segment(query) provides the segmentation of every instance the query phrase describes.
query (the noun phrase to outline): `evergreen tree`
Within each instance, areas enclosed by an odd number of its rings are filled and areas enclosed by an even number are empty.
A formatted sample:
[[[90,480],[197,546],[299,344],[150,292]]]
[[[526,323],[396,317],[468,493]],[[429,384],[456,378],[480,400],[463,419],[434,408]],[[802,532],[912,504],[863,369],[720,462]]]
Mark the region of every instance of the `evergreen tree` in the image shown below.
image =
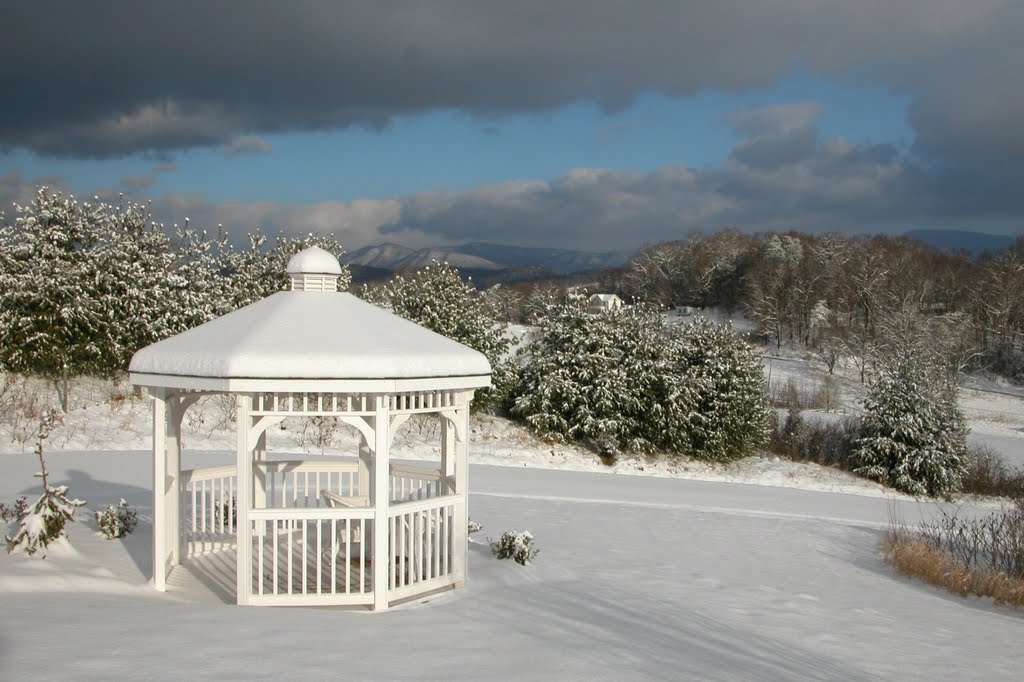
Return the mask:
[[[604,453],[613,454],[620,450],[647,451],[659,450],[721,461],[745,457],[764,441],[767,427],[767,408],[763,374],[757,354],[728,328],[701,319],[683,327],[668,325],[659,313],[637,306],[614,311],[589,311],[585,297],[572,295],[563,303],[551,303],[539,321],[538,337],[524,351],[521,380],[515,391],[512,413],[524,419],[542,438],[588,441]]]
[[[506,325],[497,322],[487,300],[469,283],[462,281],[457,270],[446,263],[436,262],[410,275],[395,275],[386,286],[373,290],[364,289],[362,294],[364,298],[424,327],[461,343],[480,352],[487,357],[492,369],[491,388],[478,391],[474,400],[474,408],[478,409],[503,402],[516,376],[515,366],[507,359],[512,340],[506,333]]]
[[[7,370],[44,376],[53,381],[61,396],[62,407],[67,408],[67,390],[71,378],[83,374],[107,375],[111,371],[107,349],[116,333],[101,301],[101,270],[94,256],[103,234],[103,208],[49,191],[41,187],[29,206],[16,206],[18,216],[14,224],[0,227],[0,359]]]
[[[966,423],[958,406],[955,386],[943,376],[941,370],[927,364],[911,353],[906,353],[889,362],[872,385],[865,400],[859,438],[854,455],[860,461],[855,473],[877,480],[905,492],[916,495],[945,495],[957,489],[966,469]]]

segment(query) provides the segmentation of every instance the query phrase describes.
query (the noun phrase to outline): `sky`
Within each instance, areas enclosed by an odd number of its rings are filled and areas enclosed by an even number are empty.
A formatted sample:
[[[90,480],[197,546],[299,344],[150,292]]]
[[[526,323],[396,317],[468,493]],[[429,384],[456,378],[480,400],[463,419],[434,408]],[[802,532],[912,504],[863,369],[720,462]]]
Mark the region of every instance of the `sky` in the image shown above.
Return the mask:
[[[247,2],[66,3],[43,0],[7,6],[0,50],[0,206],[10,220],[42,184],[82,199],[147,202],[157,221],[231,233],[334,233],[348,250],[387,240],[418,248],[476,241],[589,250],[621,250],[721,229],[899,234],[909,229],[963,229],[1014,236],[1024,230],[1024,6],[1017,0],[803,0],[466,2],[451,0],[356,2]]]

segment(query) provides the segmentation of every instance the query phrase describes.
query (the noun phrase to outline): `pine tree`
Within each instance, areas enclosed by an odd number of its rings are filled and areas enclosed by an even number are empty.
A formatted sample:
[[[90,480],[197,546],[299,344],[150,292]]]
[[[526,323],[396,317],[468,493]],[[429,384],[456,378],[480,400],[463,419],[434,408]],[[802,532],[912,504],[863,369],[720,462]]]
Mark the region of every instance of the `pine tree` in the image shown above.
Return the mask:
[[[28,206],[16,206],[18,217],[13,225],[5,224],[0,230],[0,361],[8,371],[37,374],[51,379],[59,391],[63,409],[68,407],[68,387],[72,377],[84,374],[104,375],[110,372],[109,357],[105,350],[115,333],[110,318],[105,314],[98,289],[102,275],[94,254],[102,239],[103,225],[102,208],[67,197],[42,187]]]
[[[865,398],[859,438],[854,455],[860,461],[856,473],[879,481],[910,494],[936,496],[949,494],[958,488],[966,469],[966,423],[957,403],[955,385],[946,380],[941,371],[908,352],[891,360],[877,378]]]
[[[564,303],[550,302],[538,322],[538,337],[523,351],[521,382],[515,389],[512,413],[525,420],[540,436],[557,440],[578,440],[590,443],[603,453],[613,455],[619,451],[663,451],[714,460],[728,460],[746,456],[765,440],[768,415],[763,375],[757,354],[728,328],[701,319],[684,327],[669,326],[659,313],[636,305],[615,311],[590,311],[583,296],[569,296]]]
[[[373,290],[363,289],[362,297],[424,327],[461,343],[480,352],[487,357],[492,369],[491,388],[476,392],[474,410],[502,403],[515,380],[516,370],[507,357],[512,341],[506,333],[506,325],[497,322],[487,300],[469,283],[463,281],[456,269],[446,263],[436,262],[410,275],[395,275],[386,286]]]

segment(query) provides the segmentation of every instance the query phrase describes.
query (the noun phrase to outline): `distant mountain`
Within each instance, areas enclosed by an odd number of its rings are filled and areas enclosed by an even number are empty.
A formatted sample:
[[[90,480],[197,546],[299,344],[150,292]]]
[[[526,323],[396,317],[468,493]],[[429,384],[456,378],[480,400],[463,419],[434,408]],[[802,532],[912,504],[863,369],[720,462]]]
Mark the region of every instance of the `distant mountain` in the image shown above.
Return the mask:
[[[458,248],[448,249],[432,248],[419,250],[396,264],[396,269],[419,268],[429,265],[434,261],[445,262],[459,269],[488,270],[502,270],[505,266],[482,257],[464,252]]]
[[[906,231],[903,236],[921,241],[942,251],[965,251],[975,256],[985,253],[995,253],[1005,250],[1013,244],[1017,237],[959,230],[933,230],[921,229]]]
[[[480,242],[474,242],[455,247],[460,252],[475,255],[492,261],[507,267],[530,266],[536,265],[559,274],[565,274],[587,270],[621,266],[626,263],[632,252],[623,251],[607,252],[592,252],[575,250],[534,247],[511,246]]]
[[[367,246],[342,256],[342,262],[350,265],[393,271],[418,268],[428,265],[435,260],[448,263],[461,270],[485,273],[513,269],[517,271],[512,277],[521,279],[524,273],[532,271],[560,275],[619,266],[628,260],[630,252],[591,252],[561,249],[509,246],[478,242],[452,247],[414,250],[397,244],[389,243]]]
[[[396,270],[395,264],[409,258],[414,257],[417,252],[411,248],[392,243],[385,243],[361,248],[353,252],[343,254],[340,260],[343,264],[355,265],[388,270]]]

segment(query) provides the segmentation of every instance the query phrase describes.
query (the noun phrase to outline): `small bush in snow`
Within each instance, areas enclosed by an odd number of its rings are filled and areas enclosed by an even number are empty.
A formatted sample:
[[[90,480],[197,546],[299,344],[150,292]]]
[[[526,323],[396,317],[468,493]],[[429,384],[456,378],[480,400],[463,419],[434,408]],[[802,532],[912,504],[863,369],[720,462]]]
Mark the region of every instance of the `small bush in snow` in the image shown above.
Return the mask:
[[[493,556],[498,559],[512,559],[521,565],[527,565],[536,557],[539,551],[534,545],[534,539],[530,531],[520,531],[510,530],[503,533],[499,540],[490,542],[490,546]]]
[[[484,527],[478,522],[470,519],[468,523],[468,533],[473,534],[479,532]]]
[[[114,539],[123,537],[133,532],[137,525],[137,513],[122,497],[117,506],[108,505],[106,509],[95,512],[98,525],[101,531],[107,539]]]
[[[37,476],[42,479],[43,493],[19,520],[15,534],[11,536],[5,536],[8,553],[17,553],[23,551],[31,556],[65,535],[65,527],[67,523],[73,521],[76,508],[85,504],[83,500],[69,499],[67,495],[67,486],[49,486],[42,444],[49,434],[58,414],[56,410],[52,409],[44,414],[40,420],[35,451],[40,461],[41,469]]]
[[[966,471],[966,441],[967,429],[963,415],[957,404],[956,388],[932,366],[909,353],[896,358],[881,372],[865,398],[859,437],[854,455],[859,466],[854,472],[914,495],[942,496],[957,490]]]

